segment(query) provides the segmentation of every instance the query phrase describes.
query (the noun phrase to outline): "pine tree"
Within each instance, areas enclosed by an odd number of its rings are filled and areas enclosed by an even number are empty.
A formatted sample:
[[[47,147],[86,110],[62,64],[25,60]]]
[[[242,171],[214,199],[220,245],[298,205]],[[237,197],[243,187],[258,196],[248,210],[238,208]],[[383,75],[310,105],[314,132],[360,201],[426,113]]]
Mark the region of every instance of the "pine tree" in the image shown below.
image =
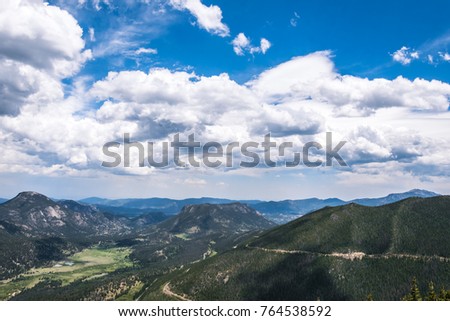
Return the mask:
[[[441,287],[441,288],[438,298],[439,301],[445,301],[446,299],[446,292],[444,288],[445,287]]]
[[[418,286],[416,277],[414,277],[412,283],[411,291],[411,295],[413,299],[413,301],[422,301],[422,298],[419,287]]]
[[[369,293],[367,296],[367,301],[374,301],[372,293]]]
[[[416,277],[414,277],[412,281],[410,293],[405,297],[401,300],[410,301],[422,301],[422,296],[421,298],[420,290],[418,286]]]
[[[427,301],[437,301],[437,296],[435,292],[434,285],[435,284],[431,281],[429,284],[427,299]]]

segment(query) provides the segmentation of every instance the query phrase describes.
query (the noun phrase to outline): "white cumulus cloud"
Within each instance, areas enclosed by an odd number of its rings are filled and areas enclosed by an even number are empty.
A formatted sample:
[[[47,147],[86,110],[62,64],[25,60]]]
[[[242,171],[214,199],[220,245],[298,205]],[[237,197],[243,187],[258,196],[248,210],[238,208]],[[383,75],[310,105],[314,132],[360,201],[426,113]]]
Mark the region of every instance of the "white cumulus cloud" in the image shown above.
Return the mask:
[[[404,46],[392,54],[391,55],[393,60],[402,64],[403,65],[408,65],[414,60],[419,59],[420,55],[418,51],[411,51],[411,49],[405,46]]]
[[[265,54],[267,51],[272,45],[267,39],[263,38],[260,41],[260,45],[258,46],[252,46],[251,41],[244,33],[240,33],[233,39],[232,43],[234,52],[238,55],[241,56],[245,55],[247,52],[251,54],[260,53]]]
[[[178,10],[188,10],[197,20],[199,27],[213,34],[223,37],[229,36],[230,32],[229,27],[222,22],[222,11],[219,6],[213,5],[207,6],[203,4],[200,0],[169,0],[172,7]]]
[[[9,0],[0,3],[0,72],[1,76],[0,83],[1,101],[0,114],[15,114],[24,103],[31,99],[45,100],[45,97],[53,97],[60,94],[61,88],[60,79],[71,76],[78,72],[85,61],[91,57],[91,52],[84,49],[83,32],[75,19],[67,12],[55,6],[49,5],[39,0]]]
[[[336,71],[330,52],[326,51],[294,58],[264,71],[245,84],[239,84],[226,74],[204,76],[191,72],[170,70],[166,68],[152,68],[148,72],[138,71],[111,72],[103,79],[86,88],[81,85],[70,97],[64,97],[60,89],[52,83],[46,84],[48,90],[53,89],[52,95],[26,102],[19,115],[12,117],[0,117],[0,149],[9,151],[0,157],[1,170],[52,175],[90,175],[94,170],[97,176],[106,170],[99,165],[104,158],[101,147],[108,141],[121,141],[124,133],[130,133],[132,139],[143,142],[153,141],[157,146],[179,132],[184,137],[193,132],[201,142],[261,141],[264,135],[270,132],[278,143],[290,141],[299,146],[314,139],[324,145],[324,131],[332,131],[336,141],[341,139],[349,141],[342,152],[344,158],[352,167],[352,175],[378,175],[382,180],[405,170],[412,175],[432,177],[442,174],[447,162],[448,132],[450,85],[441,81],[420,79],[410,80],[400,77],[393,80],[364,78],[341,74]],[[117,169],[108,169],[108,173],[143,175],[151,173],[151,169]],[[83,107],[96,100],[100,108],[90,109]],[[385,164],[384,172],[380,173],[381,164]],[[344,174],[343,179],[352,179]]]

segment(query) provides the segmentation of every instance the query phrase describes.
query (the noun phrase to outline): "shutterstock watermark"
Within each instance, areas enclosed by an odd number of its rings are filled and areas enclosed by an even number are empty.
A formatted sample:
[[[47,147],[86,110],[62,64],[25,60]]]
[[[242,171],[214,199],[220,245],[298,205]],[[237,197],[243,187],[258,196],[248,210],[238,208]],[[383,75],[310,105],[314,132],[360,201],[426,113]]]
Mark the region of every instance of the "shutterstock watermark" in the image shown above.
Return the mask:
[[[325,146],[317,142],[308,142],[301,146],[294,146],[294,142],[285,142],[279,143],[273,141],[270,133],[266,134],[262,142],[249,141],[244,143],[235,141],[225,144],[213,141],[202,143],[195,140],[195,134],[189,134],[186,140],[180,140],[180,134],[174,134],[172,141],[156,143],[152,142],[145,144],[136,141],[132,142],[129,133],[124,134],[122,143],[118,142],[108,142],[102,147],[103,154],[110,159],[101,163],[103,167],[132,167],[132,160],[137,161],[137,167],[146,167],[163,168],[172,166],[179,167],[204,167],[215,168],[221,167],[231,168],[236,166],[250,168],[264,165],[268,167],[275,167],[279,166],[290,167],[304,166],[309,167],[332,166],[336,164],[343,167],[348,166],[339,153],[347,141],[340,141],[333,147],[332,132],[327,132]],[[155,145],[160,145],[158,152]]]

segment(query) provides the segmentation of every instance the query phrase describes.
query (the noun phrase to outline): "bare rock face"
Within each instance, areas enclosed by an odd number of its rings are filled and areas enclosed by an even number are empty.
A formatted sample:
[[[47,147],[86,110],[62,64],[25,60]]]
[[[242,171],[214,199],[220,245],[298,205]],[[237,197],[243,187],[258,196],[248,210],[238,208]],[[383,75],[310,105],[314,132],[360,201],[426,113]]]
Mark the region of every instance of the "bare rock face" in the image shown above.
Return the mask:
[[[79,204],[73,201],[66,201],[56,202],[41,194],[34,192],[22,192],[9,201],[0,205],[0,220],[7,223],[16,226],[25,236],[63,236],[68,237],[73,236],[88,235],[92,236],[99,235],[107,235],[116,233],[125,232],[129,229],[124,223],[113,217],[108,217],[93,206]]]

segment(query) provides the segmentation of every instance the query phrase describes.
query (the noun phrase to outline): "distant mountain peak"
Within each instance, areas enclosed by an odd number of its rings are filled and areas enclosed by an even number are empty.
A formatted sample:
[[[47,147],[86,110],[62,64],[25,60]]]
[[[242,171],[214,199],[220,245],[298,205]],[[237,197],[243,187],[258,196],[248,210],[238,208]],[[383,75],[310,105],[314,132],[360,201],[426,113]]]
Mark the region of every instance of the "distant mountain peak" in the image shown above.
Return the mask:
[[[128,227],[123,222],[118,219],[111,219],[101,212],[97,211],[95,207],[87,205],[79,204],[73,201],[54,201],[46,196],[36,192],[30,191],[20,193],[9,201],[0,205],[0,220],[17,226],[26,236],[68,236],[78,238],[81,234],[86,235],[103,235],[117,232],[120,233],[128,231]]]
[[[427,196],[427,197],[432,196],[439,196],[441,195],[434,192],[422,189],[413,189],[403,194],[413,194]]]
[[[17,196],[10,200],[10,202],[21,202],[25,203],[30,202],[30,203],[43,202],[47,203],[49,202],[54,203],[51,199],[44,195],[33,191],[26,191],[18,194]]]
[[[197,233],[206,233],[224,231],[232,232],[243,231],[262,230],[273,226],[274,224],[266,219],[254,209],[245,204],[237,202],[226,204],[202,204],[188,205],[184,206],[181,212],[176,216],[159,224],[169,229],[170,231],[179,233],[183,232],[190,233],[194,231]]]
[[[32,191],[22,191],[24,192],[20,192],[16,197],[43,197],[48,198],[48,197],[40,193]]]
[[[401,193],[392,193],[384,197],[376,198],[367,198],[357,199],[350,201],[358,204],[368,206],[378,206],[393,203],[405,199],[413,197],[426,198],[440,196],[439,194],[430,191],[419,189],[413,189],[409,191]]]

